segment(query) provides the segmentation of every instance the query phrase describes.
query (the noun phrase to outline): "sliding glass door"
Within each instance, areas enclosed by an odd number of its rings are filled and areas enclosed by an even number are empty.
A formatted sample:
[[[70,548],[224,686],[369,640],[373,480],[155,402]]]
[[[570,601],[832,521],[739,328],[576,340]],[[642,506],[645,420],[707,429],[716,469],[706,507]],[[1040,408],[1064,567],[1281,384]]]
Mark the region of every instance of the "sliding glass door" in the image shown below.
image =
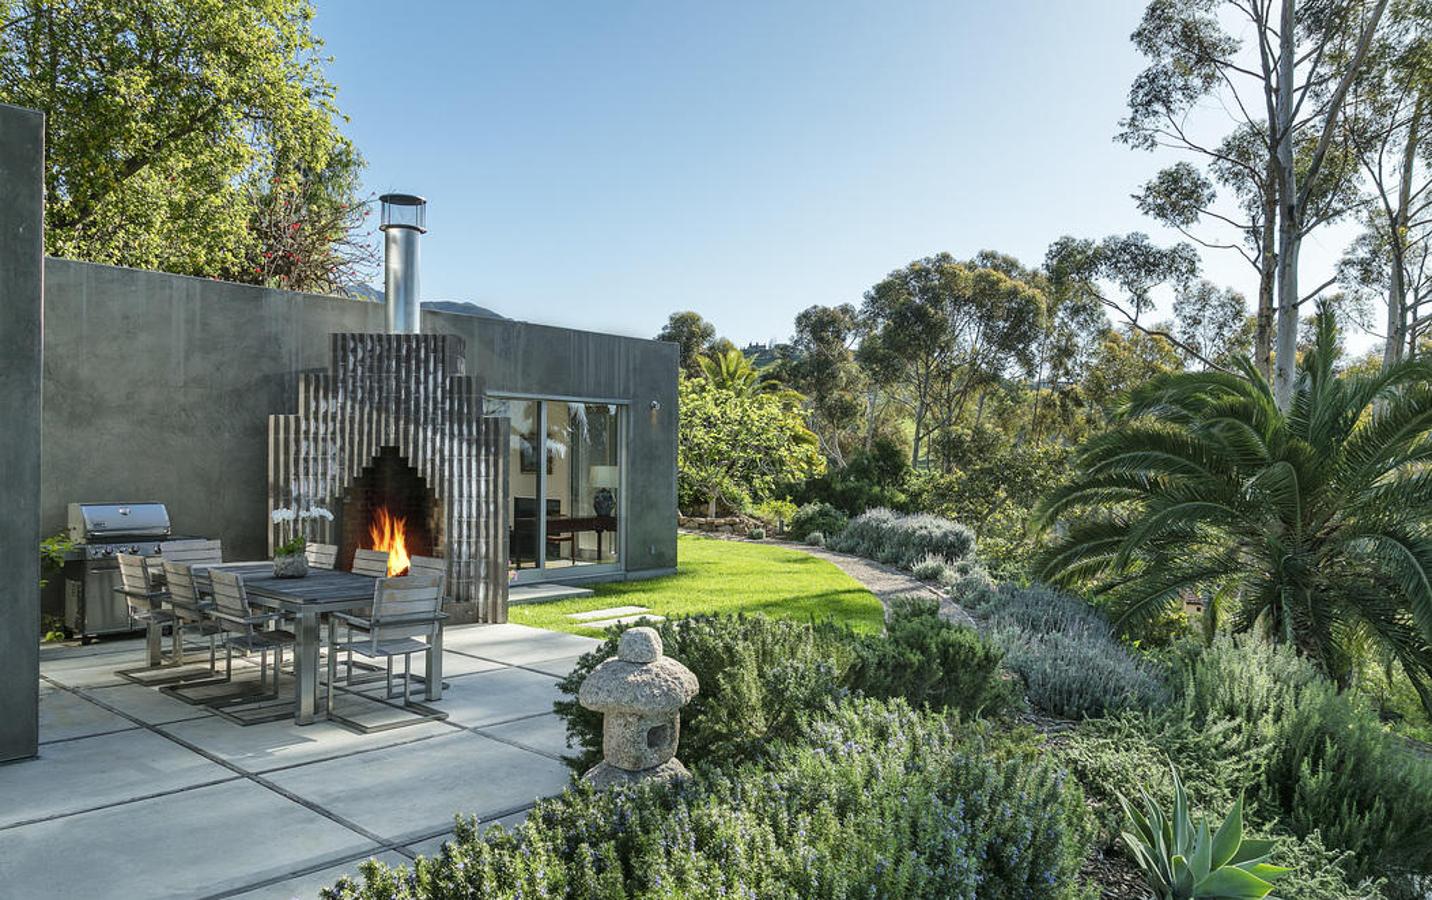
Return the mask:
[[[506,415],[511,421],[509,472],[509,565],[515,582],[552,580],[621,569],[623,505],[624,414],[620,404],[580,400],[546,400],[511,397],[488,399],[488,415]]]

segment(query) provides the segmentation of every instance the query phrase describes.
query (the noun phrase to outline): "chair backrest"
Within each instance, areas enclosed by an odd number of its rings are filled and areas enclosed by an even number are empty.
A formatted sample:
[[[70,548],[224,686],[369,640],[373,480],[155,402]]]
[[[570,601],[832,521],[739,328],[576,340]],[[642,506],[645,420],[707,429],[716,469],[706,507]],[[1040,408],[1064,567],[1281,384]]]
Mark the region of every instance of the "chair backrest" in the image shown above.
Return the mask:
[[[375,586],[371,636],[374,646],[388,641],[422,636],[431,637],[437,628],[441,597],[438,580],[429,576],[410,576],[380,579]]]
[[[219,569],[214,569],[209,572],[215,603],[214,611],[220,618],[245,624],[252,618],[252,612],[242,578],[239,574]]]
[[[165,541],[159,545],[160,553],[165,562],[176,562],[188,565],[222,563],[222,545],[220,540],[196,540]]]
[[[171,603],[178,615],[189,621],[199,621],[202,617],[201,603],[195,583],[191,567],[186,564],[165,560],[163,566]]]
[[[331,570],[335,568],[337,551],[337,545],[307,542],[305,552],[308,564],[314,568]]]
[[[157,608],[159,595],[154,589],[144,557],[127,554],[119,554],[115,557],[118,561],[121,582],[128,606],[132,609],[147,612]]]
[[[351,569],[353,573],[371,577],[382,578],[386,576],[389,556],[388,551],[381,551],[365,549],[357,549],[355,553]]]
[[[447,571],[446,559],[422,556],[411,556],[410,561],[409,576],[437,578],[439,597],[445,596],[445,586]]]

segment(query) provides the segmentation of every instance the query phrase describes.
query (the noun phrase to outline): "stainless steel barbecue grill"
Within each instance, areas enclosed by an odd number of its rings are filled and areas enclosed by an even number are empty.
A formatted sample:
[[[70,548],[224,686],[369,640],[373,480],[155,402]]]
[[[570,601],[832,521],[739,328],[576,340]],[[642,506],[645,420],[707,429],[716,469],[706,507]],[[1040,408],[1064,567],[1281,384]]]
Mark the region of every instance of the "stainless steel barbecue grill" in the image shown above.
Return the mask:
[[[124,553],[153,558],[160,556],[160,543],[184,538],[173,536],[167,508],[160,501],[124,503],[72,503],[68,505],[68,532],[75,546],[67,558],[65,569],[66,582],[65,623],[72,636],[86,640],[97,635],[130,632],[144,627],[131,621],[125,597],[114,590],[119,584],[117,554]]]

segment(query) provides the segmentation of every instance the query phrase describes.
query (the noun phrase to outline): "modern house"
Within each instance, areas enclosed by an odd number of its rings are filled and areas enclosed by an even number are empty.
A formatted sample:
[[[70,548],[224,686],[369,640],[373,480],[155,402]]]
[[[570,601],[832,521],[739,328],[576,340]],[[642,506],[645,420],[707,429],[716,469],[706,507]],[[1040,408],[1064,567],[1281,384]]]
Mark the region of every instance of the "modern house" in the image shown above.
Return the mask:
[[[35,679],[35,559],[38,540],[65,529],[68,503],[160,501],[170,513],[174,532],[221,539],[228,559],[266,559],[281,536],[271,519],[274,510],[321,506],[334,514],[311,536],[338,545],[340,560],[375,542],[449,560],[449,612],[456,621],[504,621],[509,585],[639,578],[671,572],[676,564],[677,348],[674,344],[528,323],[512,319],[424,308],[417,303],[417,242],[423,226],[418,198],[389,197],[386,304],[306,294],[40,256],[43,158],[37,114],[0,106],[0,182],[7,200],[0,212],[0,381],[5,426],[0,441],[0,501],[14,515],[0,527],[5,559],[21,559],[0,596],[7,625],[0,707],[0,723],[0,760],[32,753]],[[51,574],[45,611],[62,615],[67,585]]]

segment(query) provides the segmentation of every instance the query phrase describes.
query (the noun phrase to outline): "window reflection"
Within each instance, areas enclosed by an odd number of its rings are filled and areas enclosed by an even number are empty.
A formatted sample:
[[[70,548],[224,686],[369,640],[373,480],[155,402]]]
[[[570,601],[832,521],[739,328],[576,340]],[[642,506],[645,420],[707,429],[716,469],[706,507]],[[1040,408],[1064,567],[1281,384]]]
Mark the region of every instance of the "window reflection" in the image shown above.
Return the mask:
[[[619,564],[622,474],[621,407],[611,404],[488,398],[487,415],[507,416],[511,423],[509,474],[509,569],[537,576],[541,570],[556,572],[577,567]]]

